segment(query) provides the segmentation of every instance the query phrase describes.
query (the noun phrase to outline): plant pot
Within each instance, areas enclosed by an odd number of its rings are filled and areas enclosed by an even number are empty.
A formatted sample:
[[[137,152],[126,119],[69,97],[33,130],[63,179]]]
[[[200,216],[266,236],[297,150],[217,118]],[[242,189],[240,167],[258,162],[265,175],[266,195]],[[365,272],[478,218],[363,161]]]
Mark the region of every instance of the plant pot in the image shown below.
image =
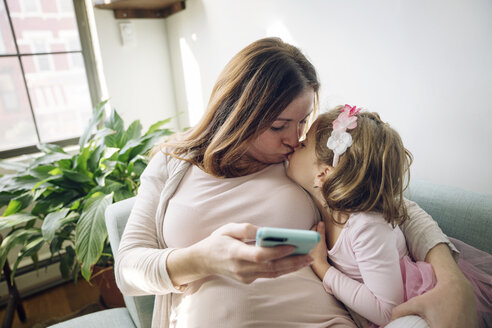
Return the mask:
[[[91,280],[98,286],[100,293],[100,300],[103,306],[107,308],[125,307],[123,296],[118,288],[115,280],[113,268],[112,266],[108,267],[95,266],[93,271],[93,275]]]

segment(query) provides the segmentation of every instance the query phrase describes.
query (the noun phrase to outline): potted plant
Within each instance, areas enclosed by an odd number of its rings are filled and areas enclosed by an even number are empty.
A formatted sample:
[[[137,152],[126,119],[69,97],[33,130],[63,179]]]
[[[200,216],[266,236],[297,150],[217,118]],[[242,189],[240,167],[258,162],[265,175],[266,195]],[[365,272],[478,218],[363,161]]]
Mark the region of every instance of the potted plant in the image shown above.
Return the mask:
[[[74,154],[68,153],[58,146],[50,144],[44,144],[37,146],[42,154],[30,163],[14,165],[4,161],[0,165],[16,172],[0,176],[0,208],[6,208],[0,220],[0,230],[8,230],[0,246],[0,268],[4,265],[7,255],[22,246],[13,265],[11,278],[12,280],[21,260],[26,257],[31,257],[34,263],[38,263],[38,253],[43,245],[48,244],[52,257],[60,254],[60,271],[64,278],[72,277],[76,280],[79,273],[89,282],[95,264],[107,266],[112,264],[112,255],[108,240],[104,217],[106,207],[112,203],[134,196],[139,185],[139,178],[147,163],[146,153],[159,140],[164,136],[172,134],[171,130],[161,127],[170,121],[170,118],[153,124],[143,135],[141,123],[137,119],[125,129],[123,120],[114,109],[108,117],[104,119],[104,109],[106,102],[102,102],[94,110],[93,116],[80,139],[78,150]]]

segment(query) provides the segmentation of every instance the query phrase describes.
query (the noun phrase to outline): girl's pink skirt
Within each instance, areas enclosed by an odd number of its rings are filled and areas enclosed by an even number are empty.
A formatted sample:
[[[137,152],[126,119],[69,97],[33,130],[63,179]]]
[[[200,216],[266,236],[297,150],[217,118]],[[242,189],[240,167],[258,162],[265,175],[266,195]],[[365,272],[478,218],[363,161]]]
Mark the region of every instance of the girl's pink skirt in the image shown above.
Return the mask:
[[[453,238],[449,238],[460,252],[460,259],[458,264],[465,276],[471,283],[473,285],[477,308],[479,325],[481,328],[492,327],[492,255],[471,246],[459,240]]]
[[[422,295],[422,294],[431,289],[436,285],[436,279],[431,265],[425,262],[419,261],[415,262],[408,256],[404,256],[400,261],[400,267],[403,280],[404,288],[404,302],[416,296]]]

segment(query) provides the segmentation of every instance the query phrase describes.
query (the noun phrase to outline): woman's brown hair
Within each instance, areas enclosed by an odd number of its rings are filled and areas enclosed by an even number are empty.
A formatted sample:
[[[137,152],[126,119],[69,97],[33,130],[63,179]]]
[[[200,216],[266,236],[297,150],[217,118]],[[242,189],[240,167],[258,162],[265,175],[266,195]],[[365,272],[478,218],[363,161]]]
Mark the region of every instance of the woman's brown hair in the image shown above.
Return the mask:
[[[195,127],[154,148],[153,152],[164,147],[171,150],[172,155],[186,160],[212,175],[220,177],[233,177],[242,176],[258,170],[258,163],[244,162],[248,141],[271,126],[280,113],[306,88],[312,88],[315,93],[315,107],[317,106],[319,83],[315,69],[298,48],[284,42],[278,38],[264,38],[250,44],[231,59],[220,75],[213,89],[205,114]]]
[[[408,216],[404,202],[403,193],[407,186],[410,178],[410,166],[413,159],[411,154],[404,146],[398,133],[386,123],[382,121],[377,113],[371,112],[358,112],[357,127],[347,131],[352,137],[353,143],[340,157],[338,164],[323,183],[322,192],[328,207],[333,210],[345,213],[376,211],[382,213],[386,221],[394,226],[405,221]],[[334,153],[325,145],[333,130],[332,122],[340,115],[343,106],[340,106],[331,111],[320,115],[316,121],[316,155],[320,163],[332,165]]]

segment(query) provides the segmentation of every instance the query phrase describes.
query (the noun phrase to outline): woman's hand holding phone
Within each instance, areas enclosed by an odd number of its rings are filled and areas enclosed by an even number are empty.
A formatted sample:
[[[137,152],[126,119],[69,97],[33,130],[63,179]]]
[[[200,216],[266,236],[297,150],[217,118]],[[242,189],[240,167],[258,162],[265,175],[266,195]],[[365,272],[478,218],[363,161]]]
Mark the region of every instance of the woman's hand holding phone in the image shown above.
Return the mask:
[[[250,240],[255,238],[259,227],[251,224],[243,223],[229,223],[215,230],[210,236],[187,248],[174,250],[169,256],[167,260],[175,261],[174,257],[181,257],[187,261],[186,265],[194,270],[187,269],[182,271],[195,273],[181,276],[178,274],[170,277],[175,284],[182,285],[212,275],[220,274],[241,282],[249,284],[259,278],[273,278],[296,271],[310,264],[313,259],[308,255],[299,255],[291,256],[297,249],[292,245],[283,245],[276,247],[259,247],[245,243],[244,240]]]
[[[257,229],[256,240],[256,246],[265,247],[274,247],[282,245],[291,245],[296,247],[293,255],[304,255],[309,253],[321,239],[319,232],[309,230],[293,229],[266,227],[264,227]]]

